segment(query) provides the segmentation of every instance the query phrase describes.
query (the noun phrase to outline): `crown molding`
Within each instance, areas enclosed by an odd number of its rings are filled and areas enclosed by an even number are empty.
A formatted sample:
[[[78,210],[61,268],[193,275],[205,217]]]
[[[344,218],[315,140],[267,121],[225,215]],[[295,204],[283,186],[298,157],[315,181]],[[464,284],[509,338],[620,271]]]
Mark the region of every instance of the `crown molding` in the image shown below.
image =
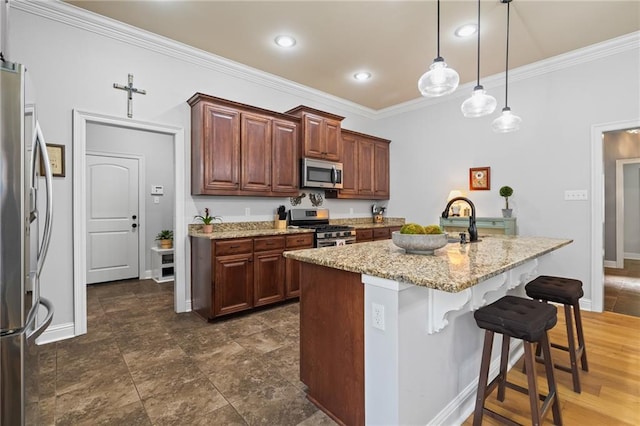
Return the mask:
[[[314,106],[324,105],[330,108],[339,108],[372,119],[376,117],[376,111],[358,104],[294,82],[205,51],[195,48],[165,37],[140,29],[57,0],[47,1],[11,0],[9,4],[12,9],[18,10],[48,19],[141,48],[218,72],[308,100],[313,102]]]
[[[10,0],[9,5],[14,9],[46,18],[170,57],[295,96],[329,107],[336,107],[370,119],[386,118],[450,101],[453,98],[466,97],[473,89],[475,82],[470,82],[459,87],[454,94],[441,98],[418,98],[380,110],[375,110],[358,104],[291,81],[158,35],[79,8],[58,0],[48,1]],[[510,70],[509,75],[510,83],[528,79],[596,60],[631,50],[640,51],[640,31],[632,33]],[[504,82],[504,73],[500,73],[482,79],[483,86],[488,89],[502,86]]]

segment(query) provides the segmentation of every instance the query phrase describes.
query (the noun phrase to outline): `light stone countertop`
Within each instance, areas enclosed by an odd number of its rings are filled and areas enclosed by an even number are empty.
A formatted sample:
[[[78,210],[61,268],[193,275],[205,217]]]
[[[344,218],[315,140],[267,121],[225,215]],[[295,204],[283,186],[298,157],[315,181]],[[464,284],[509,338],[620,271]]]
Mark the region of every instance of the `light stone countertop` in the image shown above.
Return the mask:
[[[202,225],[198,224],[190,224],[188,235],[194,237],[210,239],[215,240],[220,239],[249,238],[263,236],[269,236],[288,235],[304,233],[313,233],[314,230],[306,228],[295,228],[275,229],[273,221],[263,221],[261,222],[244,222],[218,223],[214,224],[214,231],[211,233],[203,233],[201,230]],[[344,225],[348,225],[352,226],[356,229],[381,228],[400,226],[404,223],[404,218],[385,218],[385,223],[373,223],[372,218],[354,218],[352,219],[331,219],[329,224]]]
[[[374,276],[455,293],[463,290],[535,258],[570,244],[574,240],[528,236],[486,236],[480,242],[467,244],[451,243],[435,251],[435,255],[424,255],[406,254],[404,250],[394,245],[391,240],[386,240],[333,247],[284,252],[284,256],[292,259],[342,270]]]

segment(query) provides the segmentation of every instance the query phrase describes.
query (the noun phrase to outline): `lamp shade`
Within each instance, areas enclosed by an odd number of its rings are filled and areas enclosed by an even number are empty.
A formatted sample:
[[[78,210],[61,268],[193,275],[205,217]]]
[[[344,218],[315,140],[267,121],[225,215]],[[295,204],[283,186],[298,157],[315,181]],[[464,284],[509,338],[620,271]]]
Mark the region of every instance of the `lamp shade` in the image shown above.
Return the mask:
[[[496,132],[501,133],[505,133],[519,130],[522,120],[520,117],[512,113],[509,107],[502,108],[502,114],[492,122],[492,129]]]
[[[437,97],[449,94],[455,91],[459,83],[459,76],[457,72],[451,68],[448,67],[442,58],[440,57],[435,59],[427,72],[422,75],[418,82],[418,87],[421,94],[426,97]]]
[[[464,192],[460,190],[454,189],[455,190],[451,190],[448,196],[447,201],[449,201],[457,197],[463,197],[465,196]]]
[[[492,96],[487,94],[481,85],[475,87],[471,97],[464,101],[461,107],[461,110],[465,118],[474,118],[484,116],[492,113],[495,109],[497,105],[496,99]]]

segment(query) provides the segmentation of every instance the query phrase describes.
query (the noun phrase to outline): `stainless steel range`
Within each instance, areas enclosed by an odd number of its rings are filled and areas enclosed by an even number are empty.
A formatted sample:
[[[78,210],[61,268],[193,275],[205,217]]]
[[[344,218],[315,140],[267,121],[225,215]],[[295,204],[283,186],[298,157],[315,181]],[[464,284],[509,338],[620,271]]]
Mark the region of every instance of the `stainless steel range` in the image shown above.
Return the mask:
[[[329,209],[290,209],[289,225],[297,227],[315,229],[315,248],[324,247],[356,243],[356,232],[354,227],[346,225],[329,225]]]

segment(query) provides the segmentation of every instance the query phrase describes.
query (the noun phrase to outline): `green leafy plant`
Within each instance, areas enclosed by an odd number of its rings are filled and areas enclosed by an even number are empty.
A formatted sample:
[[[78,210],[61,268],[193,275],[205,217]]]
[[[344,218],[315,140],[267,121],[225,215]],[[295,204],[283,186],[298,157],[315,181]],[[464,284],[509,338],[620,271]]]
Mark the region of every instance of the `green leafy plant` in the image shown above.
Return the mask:
[[[173,231],[171,230],[161,230],[157,235],[155,239],[158,240],[173,240],[174,236]]]
[[[198,215],[194,216],[194,220],[199,220],[205,225],[213,224],[211,223],[215,220],[217,220],[222,221],[221,217],[217,216],[211,216],[208,208],[205,208],[204,213],[204,215]]]
[[[505,198],[505,209],[509,209],[509,201],[508,203],[509,198],[513,193],[513,189],[508,186],[504,186],[499,189],[499,195]]]

